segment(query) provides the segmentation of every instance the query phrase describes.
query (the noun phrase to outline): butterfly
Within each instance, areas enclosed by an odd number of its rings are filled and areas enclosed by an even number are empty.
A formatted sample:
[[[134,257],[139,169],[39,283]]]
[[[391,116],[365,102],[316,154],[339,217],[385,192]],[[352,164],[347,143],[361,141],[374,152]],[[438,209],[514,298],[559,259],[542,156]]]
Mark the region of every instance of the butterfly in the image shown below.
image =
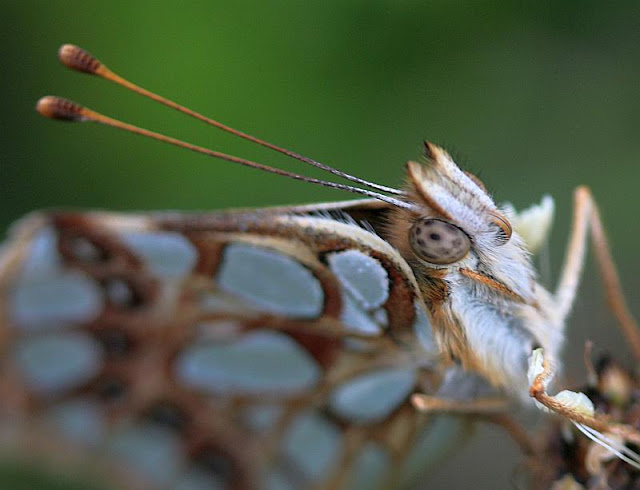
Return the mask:
[[[576,294],[589,228],[615,310],[635,350],[640,353],[637,329],[627,312],[591,193],[585,187],[576,190],[576,217],[565,265],[555,293],[539,285],[530,255],[549,227],[554,204],[548,199],[525,214],[495,203],[478,177],[462,170],[442,148],[426,142],[424,161],[407,163],[405,188],[396,189],[369,182],[216,122],[123,79],[83,49],[64,44],[58,56],[68,67],[108,79],[207,123],[353,182],[349,185],[314,179],[190,144],[118,121],[61,98],[45,97],[38,102],[39,113],[59,120],[98,122],[229,161],[312,183],[365,195],[365,199],[322,204],[195,214],[168,212],[135,214],[59,211],[34,213],[16,224],[0,255],[0,344],[3,350],[0,384],[2,427],[12,427],[9,444],[52,453],[50,447],[63,441],[99,466],[122,486],[186,489],[402,488],[417,483],[422,473],[467,434],[474,418],[484,415],[499,421],[510,400],[535,401],[596,434],[614,430],[635,441],[634,429],[602,421],[572,399],[547,394],[548,383],[559,364],[564,325]]]

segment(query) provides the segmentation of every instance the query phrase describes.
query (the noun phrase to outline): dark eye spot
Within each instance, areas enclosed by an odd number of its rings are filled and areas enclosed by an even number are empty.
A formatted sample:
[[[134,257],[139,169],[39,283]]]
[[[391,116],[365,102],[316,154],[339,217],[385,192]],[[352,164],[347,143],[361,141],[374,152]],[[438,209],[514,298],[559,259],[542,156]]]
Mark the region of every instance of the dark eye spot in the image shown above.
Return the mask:
[[[95,388],[96,395],[103,400],[107,402],[115,402],[124,398],[128,389],[124,381],[115,377],[107,377],[99,380]]]
[[[234,479],[234,464],[230,457],[213,447],[204,447],[197,452],[193,457],[193,463],[206,472],[210,473],[215,476],[217,480],[226,483],[231,483]]]
[[[441,238],[442,237],[438,234],[436,233],[432,233],[429,235],[430,239],[431,239],[435,241],[439,241]]]
[[[170,428],[176,431],[181,431],[185,429],[188,423],[188,418],[186,413],[177,405],[167,400],[163,400],[155,403],[150,407],[148,409],[144,416],[148,420],[153,423]]]
[[[85,263],[91,263],[102,262],[107,259],[107,254],[88,239],[81,236],[70,237],[68,243],[69,249],[76,259]]]
[[[114,359],[118,359],[126,356],[132,350],[132,342],[124,331],[114,328],[108,328],[96,332],[96,336],[103,348],[107,358]]]

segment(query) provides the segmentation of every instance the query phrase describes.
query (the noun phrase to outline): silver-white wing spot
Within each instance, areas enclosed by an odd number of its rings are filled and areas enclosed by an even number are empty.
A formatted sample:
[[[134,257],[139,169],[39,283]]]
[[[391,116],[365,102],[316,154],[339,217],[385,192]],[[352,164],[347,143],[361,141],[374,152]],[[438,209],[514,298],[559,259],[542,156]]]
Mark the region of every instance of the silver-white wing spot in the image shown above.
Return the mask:
[[[413,327],[413,330],[422,348],[427,354],[436,355],[438,354],[438,347],[435,340],[429,319],[422,307],[417,302],[414,306],[416,316]]]
[[[109,451],[130,473],[141,475],[156,484],[166,486],[177,478],[183,465],[183,451],[180,440],[177,435],[163,428],[150,425],[124,427],[112,437],[108,444]]]
[[[247,315],[258,312],[250,307],[248,301],[228,292],[216,291],[214,292],[202,292],[199,298],[199,306],[203,312],[210,313],[214,313],[232,315]]]
[[[204,471],[196,467],[191,467],[179,477],[178,481],[171,485],[172,490],[227,490],[228,486],[215,477],[211,472]]]
[[[146,233],[128,232],[122,235],[123,240],[143,261],[150,270],[159,277],[171,279],[184,277],[191,272],[198,258],[196,247],[185,236],[172,232],[152,232]]]
[[[321,377],[321,371],[313,358],[296,342],[285,334],[272,330],[257,330],[231,342],[209,342],[202,344],[195,344],[185,350],[178,360],[176,368],[177,376],[187,385],[214,394],[228,394],[247,395],[264,393],[284,395],[292,394],[314,387]]]
[[[79,271],[64,269],[58,249],[58,236],[52,228],[48,227],[38,232],[30,245],[21,270],[9,298],[10,315],[18,327],[30,330],[57,328],[91,321],[101,312],[104,300],[99,285],[87,275]]]
[[[67,333],[41,335],[29,337],[22,339],[15,345],[14,354],[17,366],[27,385],[36,392],[47,394],[63,391],[82,385],[96,375],[102,366],[102,350],[98,343],[88,334],[80,332],[65,332]]]
[[[37,233],[34,237],[20,274],[20,280],[25,281],[32,279],[55,274],[60,270],[62,262],[61,258],[58,252],[58,237],[55,231],[50,227],[46,227]]]
[[[46,415],[47,422],[71,440],[93,447],[99,446],[103,441],[106,434],[106,416],[102,406],[95,401],[86,399],[74,400],[55,406]]]
[[[340,319],[351,331],[367,335],[380,335],[388,323],[387,311],[381,306],[387,301],[389,293],[389,280],[387,272],[377,260],[357,250],[349,250],[328,255],[329,267],[341,283],[341,294],[343,306]]]
[[[343,291],[342,298],[342,310],[340,319],[351,331],[366,335],[379,335],[383,332],[381,325],[371,313],[363,309],[359,303],[347,293]]]
[[[389,280],[387,272],[377,260],[357,250],[349,250],[332,254],[327,258],[332,271],[340,281],[343,287],[367,310],[375,309],[385,303],[389,294]]]
[[[320,414],[314,413],[307,413],[299,415],[294,421],[285,437],[283,449],[285,456],[300,472],[313,481],[323,476],[335,466],[341,450],[341,435],[339,429]]]
[[[497,389],[490,384],[487,380],[479,375],[464,370],[459,366],[452,366],[447,369],[436,394],[440,397],[453,400],[467,400],[498,395]]]
[[[384,419],[396,409],[410,394],[415,384],[415,373],[413,369],[385,369],[363,374],[348,381],[334,390],[330,398],[330,407],[336,414],[345,419],[356,424],[376,422]]]
[[[260,486],[260,490],[296,490],[296,488],[282,471],[278,468],[274,468],[269,470],[264,476],[264,480]]]
[[[373,443],[368,443],[362,447],[353,464],[350,474],[342,486],[342,490],[380,490],[384,488],[388,488],[388,477],[391,466],[391,460],[387,451],[380,445]]]
[[[277,423],[283,414],[283,407],[271,404],[264,404],[260,405],[253,405],[243,410],[243,418],[247,426],[254,431],[259,432],[269,430],[276,426]]]
[[[403,462],[401,473],[403,486],[408,484],[415,485],[419,477],[436,465],[458,445],[468,433],[468,427],[463,418],[445,415],[439,415],[429,424],[423,428],[416,441]]]
[[[318,279],[304,266],[289,256],[265,248],[242,244],[230,244],[224,249],[223,260],[217,278],[218,283],[222,289],[251,301],[259,308],[273,313],[302,318],[316,318],[322,313],[324,304],[324,293]]]
[[[27,280],[19,280],[10,298],[11,314],[13,319],[19,327],[30,330],[57,328],[91,321],[102,311],[103,301],[102,291],[94,280],[80,271],[61,271],[56,274],[48,275],[37,278],[32,276]]]

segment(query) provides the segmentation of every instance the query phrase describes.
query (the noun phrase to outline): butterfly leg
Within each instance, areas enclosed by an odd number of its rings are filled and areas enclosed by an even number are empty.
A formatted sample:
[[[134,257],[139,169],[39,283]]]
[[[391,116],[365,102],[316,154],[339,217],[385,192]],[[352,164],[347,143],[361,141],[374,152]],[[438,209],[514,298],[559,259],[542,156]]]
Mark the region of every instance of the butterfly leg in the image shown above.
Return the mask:
[[[430,413],[444,413],[456,415],[472,416],[486,422],[499,426],[507,432],[522,450],[526,454],[533,454],[535,450],[535,445],[526,430],[505,411],[512,404],[511,400],[505,397],[495,396],[491,397],[487,396],[469,400],[454,400],[416,393],[412,396],[411,401],[414,407],[421,412]]]
[[[512,403],[508,398],[496,396],[490,397],[482,397],[469,400],[455,400],[417,393],[411,397],[412,405],[418,410],[422,412],[442,412],[465,415],[485,415],[503,412]]]
[[[619,436],[625,441],[640,445],[640,432],[632,426],[613,422],[604,417],[596,415],[591,401],[582,393],[577,393],[566,390],[554,396],[549,395],[546,390],[549,382],[555,374],[551,366],[541,355],[542,349],[537,349],[533,354],[531,364],[537,365],[529,391],[531,396],[548,411],[553,412],[571,421],[577,428],[594,441],[612,452],[621,459],[640,469],[640,455],[632,451],[615,441],[611,436]],[[532,369],[530,366],[530,377]]]
[[[563,319],[569,314],[572,308],[584,265],[587,237],[591,238],[594,254],[602,279],[608,304],[619,323],[621,329],[630,346],[635,358],[640,361],[640,330],[630,312],[623,294],[617,269],[611,254],[610,249],[597,206],[590,191],[587,187],[578,187],[574,195],[574,212],[571,236],[566,251],[565,260],[555,294],[557,309]]]
[[[598,209],[589,189],[585,187],[578,187],[574,195],[574,213],[571,235],[567,246],[564,264],[555,294],[556,310],[563,320],[571,312],[584,265],[588,237],[592,242],[596,261],[604,284],[607,300],[612,311],[637,360],[640,360],[640,330],[630,313],[623,294],[617,269],[613,260]],[[549,395],[546,390],[555,373],[552,364],[543,359],[541,350],[533,353],[530,363],[530,395],[545,408],[570,420],[586,435],[605,447],[616,447],[605,434],[614,434],[637,444],[640,440],[640,433],[632,427],[615,423],[595,415],[592,404],[584,394],[565,391],[555,396]],[[621,459],[628,460],[627,456],[636,461],[640,461],[639,456],[635,454],[622,455]],[[626,451],[623,447],[615,450],[621,452]]]

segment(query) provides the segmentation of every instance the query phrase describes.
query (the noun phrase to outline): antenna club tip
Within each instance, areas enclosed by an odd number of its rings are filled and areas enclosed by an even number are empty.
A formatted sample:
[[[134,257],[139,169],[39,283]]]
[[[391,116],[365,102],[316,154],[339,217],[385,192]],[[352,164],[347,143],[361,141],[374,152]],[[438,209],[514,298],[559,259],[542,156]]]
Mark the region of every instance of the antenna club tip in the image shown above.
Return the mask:
[[[103,65],[99,60],[85,50],[73,44],[63,44],[58,51],[58,59],[67,67],[80,72],[92,74],[96,74],[100,70]]]
[[[81,121],[85,119],[83,113],[83,107],[73,102],[66,99],[54,96],[45,96],[38,100],[36,107],[37,112],[46,117],[53,119],[72,122],[75,121]]]

